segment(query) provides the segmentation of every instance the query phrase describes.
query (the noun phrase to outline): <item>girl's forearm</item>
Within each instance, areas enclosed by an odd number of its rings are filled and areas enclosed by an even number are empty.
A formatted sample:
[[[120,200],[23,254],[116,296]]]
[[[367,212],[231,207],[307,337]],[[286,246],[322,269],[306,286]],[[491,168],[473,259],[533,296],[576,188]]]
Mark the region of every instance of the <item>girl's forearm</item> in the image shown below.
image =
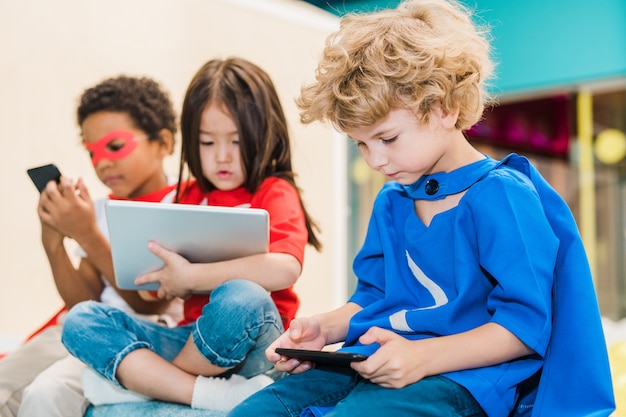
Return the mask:
[[[204,264],[190,264],[191,286],[191,291],[211,291],[222,283],[234,279],[245,279],[259,284],[268,291],[275,291],[287,288],[295,284],[301,272],[301,266],[299,262],[294,256],[283,253],[267,253],[227,261]]]

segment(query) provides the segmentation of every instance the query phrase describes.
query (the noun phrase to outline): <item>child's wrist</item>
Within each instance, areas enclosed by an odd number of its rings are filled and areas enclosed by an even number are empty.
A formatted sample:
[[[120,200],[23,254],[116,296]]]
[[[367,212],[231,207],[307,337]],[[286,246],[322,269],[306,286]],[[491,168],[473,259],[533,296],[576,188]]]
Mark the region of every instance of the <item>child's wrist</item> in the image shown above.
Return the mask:
[[[188,263],[184,269],[181,275],[187,277],[185,288],[186,289],[191,292],[208,292],[218,285],[213,286],[213,288],[209,288],[209,282],[207,284],[208,276],[204,267],[207,264],[195,263]],[[202,271],[205,270],[205,273]]]
[[[65,253],[64,239],[64,235],[58,235],[58,237],[48,237],[42,236],[42,243],[46,252],[50,256],[54,256],[61,253]]]

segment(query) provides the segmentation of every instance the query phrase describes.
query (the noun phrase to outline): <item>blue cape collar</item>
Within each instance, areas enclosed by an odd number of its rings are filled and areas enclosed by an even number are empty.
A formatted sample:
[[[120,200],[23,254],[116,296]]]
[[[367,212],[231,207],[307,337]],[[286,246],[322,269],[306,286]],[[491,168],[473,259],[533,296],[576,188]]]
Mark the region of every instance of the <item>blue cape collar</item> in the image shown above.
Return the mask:
[[[421,200],[435,200],[442,199],[449,195],[457,194],[467,189],[482,178],[498,164],[498,162],[487,156],[485,158],[462,167],[450,172],[440,172],[423,176],[412,184],[402,186],[411,198]]]

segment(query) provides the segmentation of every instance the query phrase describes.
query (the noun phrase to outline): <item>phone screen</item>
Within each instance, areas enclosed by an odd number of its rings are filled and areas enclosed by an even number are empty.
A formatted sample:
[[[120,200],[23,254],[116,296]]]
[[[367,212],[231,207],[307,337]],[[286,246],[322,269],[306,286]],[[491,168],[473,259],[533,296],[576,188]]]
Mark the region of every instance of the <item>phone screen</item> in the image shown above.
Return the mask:
[[[54,163],[41,166],[37,167],[28,169],[27,172],[29,176],[35,185],[37,189],[40,193],[44,190],[48,182],[53,181],[60,182],[61,173]]]
[[[367,356],[359,354],[348,352],[320,351],[282,348],[276,348],[276,352],[284,356],[301,360],[313,362],[319,365],[331,366],[348,367],[351,362],[367,360]]]

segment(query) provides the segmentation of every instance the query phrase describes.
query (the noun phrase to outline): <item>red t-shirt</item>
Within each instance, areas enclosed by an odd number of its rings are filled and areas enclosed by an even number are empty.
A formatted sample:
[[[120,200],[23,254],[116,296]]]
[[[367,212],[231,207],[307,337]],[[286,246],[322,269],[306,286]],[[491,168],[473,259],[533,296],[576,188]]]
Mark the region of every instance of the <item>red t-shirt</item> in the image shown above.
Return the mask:
[[[167,202],[162,200],[164,200],[168,194],[172,194],[172,201],[173,199],[174,191],[178,184],[174,183],[166,186],[151,193],[135,197],[130,199],[126,198],[119,197],[112,194],[109,195],[109,199],[114,200],[128,200],[140,202]]]
[[[263,181],[257,192],[253,195],[247,192],[243,187],[230,191],[215,190],[205,195],[199,188],[196,182],[191,183],[181,198],[180,203],[187,204],[203,204],[218,206],[260,208],[268,211],[270,224],[269,243],[269,252],[292,254],[302,265],[308,237],[304,215],[297,191],[288,181],[275,177],[270,177]],[[272,292],[271,296],[281,316],[285,329],[294,317],[299,306],[299,300],[292,287]],[[184,318],[180,324],[187,324],[193,322],[201,315],[203,306],[210,300],[208,295],[193,294],[184,302]]]

